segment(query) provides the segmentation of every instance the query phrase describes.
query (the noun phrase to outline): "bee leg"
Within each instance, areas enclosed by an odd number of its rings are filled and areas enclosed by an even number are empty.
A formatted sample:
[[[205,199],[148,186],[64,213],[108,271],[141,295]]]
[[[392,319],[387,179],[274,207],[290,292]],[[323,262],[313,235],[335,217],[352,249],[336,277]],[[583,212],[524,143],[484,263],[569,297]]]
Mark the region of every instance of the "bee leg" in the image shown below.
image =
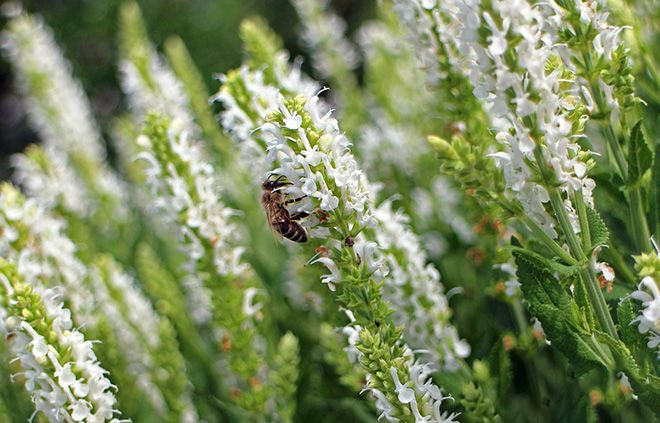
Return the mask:
[[[270,173],[267,179],[268,181],[277,183],[278,182],[283,178],[284,178],[284,175],[279,175],[276,179],[271,181],[271,179],[274,174],[272,173]]]
[[[303,211],[292,214],[290,217],[291,220],[299,220],[309,215],[309,213],[304,211]]]
[[[302,200],[308,196],[306,195],[293,199],[288,200],[283,204],[288,205],[297,202],[301,201]]]
[[[284,175],[280,175],[276,178],[273,180],[271,180],[273,174],[270,174],[267,179],[267,183],[271,189],[275,189],[283,187],[283,186],[292,185],[292,183],[287,181],[288,182],[281,182],[279,181],[286,177]]]

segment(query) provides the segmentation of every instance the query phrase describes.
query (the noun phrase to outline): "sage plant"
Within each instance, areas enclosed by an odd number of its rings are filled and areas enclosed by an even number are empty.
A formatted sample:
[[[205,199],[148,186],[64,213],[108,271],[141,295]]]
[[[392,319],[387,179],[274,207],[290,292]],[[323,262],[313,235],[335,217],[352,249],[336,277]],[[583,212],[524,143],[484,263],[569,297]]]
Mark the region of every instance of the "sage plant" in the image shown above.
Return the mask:
[[[70,310],[63,307],[61,291],[58,287],[44,289],[25,282],[14,264],[1,259],[0,264],[0,277],[2,284],[4,317],[0,327],[9,344],[12,356],[18,362],[20,370],[13,376],[25,378],[25,386],[35,405],[36,410],[41,412],[51,421],[120,422],[116,416],[121,413],[115,408],[114,387],[106,376],[107,372],[99,363],[93,350],[93,343],[73,327]]]
[[[177,35],[162,38],[159,4],[144,3],[144,16],[159,36],[151,41],[138,3],[126,0],[118,8],[118,81],[125,98],[110,121],[95,118],[91,103],[71,70],[88,82],[87,50],[71,47],[107,45],[93,37],[106,31],[107,5],[81,5],[74,28],[60,30],[61,14],[30,15],[14,2],[5,3],[0,49],[11,65],[18,101],[38,140],[8,160],[10,183],[0,184],[0,380],[0,421],[259,421],[401,421],[410,422],[493,421],[655,421],[660,411],[660,257],[656,243],[660,234],[660,149],[657,140],[660,83],[653,48],[659,14],[645,2],[612,0],[490,1],[389,0],[340,4],[324,0],[290,0],[302,56],[293,58],[267,20],[282,17],[279,10],[238,22],[235,5],[222,5],[222,15],[199,13],[221,10],[209,1],[175,4]],[[219,89],[210,99],[205,80],[219,69]],[[235,40],[214,38],[223,28],[236,28]],[[92,22],[99,27],[69,43]],[[241,40],[244,59],[231,56]],[[3,92],[2,111],[15,102]],[[106,146],[102,133],[108,128],[113,142]]]

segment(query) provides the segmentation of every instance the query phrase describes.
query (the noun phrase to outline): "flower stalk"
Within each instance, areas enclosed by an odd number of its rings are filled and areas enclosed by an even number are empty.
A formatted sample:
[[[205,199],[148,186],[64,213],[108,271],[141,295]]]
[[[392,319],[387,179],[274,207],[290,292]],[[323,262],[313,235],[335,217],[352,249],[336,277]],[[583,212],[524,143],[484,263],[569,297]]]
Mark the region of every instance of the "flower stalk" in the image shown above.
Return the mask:
[[[31,396],[37,410],[42,413],[51,421],[120,422],[115,416],[121,413],[114,407],[115,402],[114,387],[106,376],[107,371],[102,368],[93,351],[93,342],[85,339],[84,335],[73,327],[70,311],[64,307],[61,301],[61,293],[58,288],[44,289],[27,284],[18,273],[15,264],[0,259],[0,288],[3,292],[2,305],[7,314],[2,323],[2,327],[9,335],[11,353],[20,364],[22,372],[13,377],[25,377],[25,387]]]

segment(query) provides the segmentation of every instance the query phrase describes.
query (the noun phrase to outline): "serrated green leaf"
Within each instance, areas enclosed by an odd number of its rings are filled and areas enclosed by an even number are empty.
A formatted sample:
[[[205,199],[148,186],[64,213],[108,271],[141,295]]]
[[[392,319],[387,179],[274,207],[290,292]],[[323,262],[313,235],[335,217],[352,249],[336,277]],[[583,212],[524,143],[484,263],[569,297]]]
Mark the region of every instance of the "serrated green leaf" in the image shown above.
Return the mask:
[[[514,251],[513,254],[516,260],[516,264],[518,268],[517,273],[518,278],[522,285],[522,289],[526,300],[535,305],[540,304],[547,304],[565,312],[571,312],[570,302],[570,298],[566,292],[559,284],[555,278],[544,268],[531,261],[524,255],[518,251]]]
[[[572,283],[574,287],[573,293],[573,297],[576,304],[582,312],[581,315],[586,317],[586,319],[590,327],[595,327],[595,318],[593,314],[593,310],[585,287],[583,282],[581,278],[577,277],[572,277],[570,283]]]
[[[527,260],[536,266],[551,272],[555,272],[562,276],[569,276],[575,274],[579,269],[575,266],[567,266],[552,260],[532,251],[527,250],[523,248],[513,246],[511,249],[522,256]]]
[[[626,375],[635,393],[643,403],[657,414],[660,414],[660,378],[647,372],[643,372],[638,365],[625,343],[620,340],[614,339],[605,333],[596,331],[597,339],[609,347],[614,357],[617,364],[618,370],[623,371]]]
[[[632,323],[636,317],[636,313],[633,308],[632,303],[628,298],[619,304],[617,308],[617,319],[622,341],[630,348],[632,353],[636,354],[640,347],[640,341],[643,341],[636,327]]]
[[[592,250],[599,246],[606,245],[608,241],[609,237],[609,231],[607,227],[597,211],[589,207],[586,208],[587,214],[587,218],[589,226],[591,236],[592,246],[591,244]]]
[[[631,185],[637,184],[641,179],[644,173],[651,167],[652,161],[652,152],[646,143],[642,129],[642,122],[641,120],[631,129],[628,154],[628,184]]]
[[[590,344],[585,340],[586,334],[577,332],[578,330],[570,319],[566,314],[551,306],[547,305],[539,305],[532,310],[530,306],[530,311],[541,321],[546,336],[551,343],[551,346],[561,352],[567,358],[575,372],[579,376],[595,368],[601,367],[606,368],[606,363],[602,361],[598,354]]]
[[[514,251],[517,267],[517,275],[521,284],[521,288],[531,314],[538,318],[542,323],[544,331],[552,346],[565,355],[578,375],[582,374],[594,368],[606,366],[597,353],[586,339],[587,334],[581,329],[575,313],[577,306],[555,278],[546,270],[529,261],[524,255]]]

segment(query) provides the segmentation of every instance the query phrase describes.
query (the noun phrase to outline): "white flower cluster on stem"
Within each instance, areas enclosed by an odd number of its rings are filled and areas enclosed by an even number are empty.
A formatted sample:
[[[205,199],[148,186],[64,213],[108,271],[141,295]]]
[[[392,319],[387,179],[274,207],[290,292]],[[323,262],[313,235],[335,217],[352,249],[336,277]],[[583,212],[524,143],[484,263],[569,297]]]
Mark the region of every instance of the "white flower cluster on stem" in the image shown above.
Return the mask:
[[[65,224],[61,220],[54,218],[33,199],[26,199],[14,188],[5,183],[0,189],[0,230],[4,235],[0,244],[0,255],[15,262],[19,276],[35,286],[45,287],[60,286],[60,298],[70,307],[75,323],[89,331],[97,334],[102,319],[107,319],[120,345],[106,345],[106,349],[122,346],[120,353],[125,356],[140,386],[152,401],[155,407],[163,409],[162,395],[149,377],[150,354],[140,337],[144,334],[151,343],[158,342],[158,324],[152,319],[156,316],[146,310],[151,307],[147,300],[133,287],[118,287],[123,293],[126,308],[121,309],[117,300],[110,295],[97,270],[89,271],[76,256],[76,247],[63,233]],[[98,314],[97,309],[103,310],[102,316]],[[118,284],[123,282],[115,278],[114,282]],[[133,326],[128,320],[132,316]]]
[[[25,199],[17,189],[8,184],[1,184],[0,189],[0,231],[3,235],[0,239],[0,256],[14,261],[20,274],[28,281],[38,281],[42,284],[50,286],[60,286],[64,289],[63,294],[73,313],[76,324],[87,327],[96,327],[98,318],[95,312],[94,295],[85,282],[87,274],[86,268],[75,256],[75,245],[63,234],[64,226],[63,222],[50,216],[34,199]]]
[[[397,14],[401,22],[410,32],[410,41],[414,47],[419,62],[426,75],[428,82],[434,85],[438,83],[442,78],[438,60],[442,47],[435,31],[433,18],[426,10],[434,5],[432,2],[421,0],[394,0],[394,10]]]
[[[135,382],[161,416],[166,412],[166,405],[161,392],[152,379],[156,370],[150,353],[149,342],[157,344],[158,324],[147,300],[137,290],[132,284],[129,276],[121,272],[117,268],[109,269],[109,274],[104,274],[106,269],[95,268],[91,271],[90,278],[101,313],[110,325],[117,338],[119,345],[128,347],[123,350],[128,362],[126,370],[135,377]],[[116,291],[121,288],[124,301],[120,301],[112,295],[111,289]],[[149,334],[148,338],[143,337],[145,333]],[[142,319],[136,321],[137,316]]]
[[[404,33],[394,22],[373,21],[363,25],[358,34],[358,40],[365,57],[365,78],[366,90],[370,96],[364,100],[369,102],[367,121],[362,122],[356,142],[356,149],[361,160],[380,174],[390,175],[394,169],[409,175],[415,171],[417,165],[416,160],[429,152],[422,120],[428,117],[419,112],[433,107],[434,94],[426,85],[425,78],[410,46],[405,40]],[[381,74],[387,68],[387,76]]]
[[[483,101],[499,131],[497,138],[503,150],[492,155],[502,166],[507,186],[520,201],[529,217],[553,237],[557,236],[555,219],[545,210],[550,197],[545,185],[536,181],[548,165],[561,190],[566,196],[564,203],[574,230],[579,233],[578,220],[571,197],[580,195],[586,204],[591,205],[594,182],[587,176],[588,168],[587,157],[581,153],[577,138],[582,136],[582,117],[574,115],[581,105],[578,86],[561,60],[561,47],[553,36],[554,31],[547,22],[553,15],[551,9],[525,0],[511,2],[494,2],[486,6],[477,1],[467,3],[455,1],[437,3],[433,1],[425,2],[424,7],[431,10],[436,22],[436,31],[451,35],[452,49],[458,52],[460,61],[468,66],[475,96]],[[540,148],[543,163],[537,163],[539,158],[534,151]]]
[[[186,370],[183,358],[178,350],[176,340],[168,337],[175,335],[171,330],[163,329],[170,324],[155,311],[150,302],[137,286],[137,281],[109,257],[105,256],[97,260],[92,276],[96,293],[99,297],[99,302],[117,334],[121,345],[132,345],[125,351],[132,365],[131,374],[136,376],[138,385],[160,414],[178,418],[183,422],[197,421],[197,412],[192,401],[191,388],[187,382],[172,387],[167,383],[173,378],[186,377]],[[162,367],[162,363],[167,363],[167,367]]]
[[[303,43],[312,54],[312,62],[315,69],[321,77],[325,78],[352,71],[359,64],[359,55],[355,49],[344,36],[346,32],[346,23],[336,14],[328,10],[328,0],[292,0],[291,2],[296,9],[302,24],[301,38]]]
[[[309,99],[302,96],[287,99],[278,93],[275,103],[270,103],[271,113],[263,120],[264,113],[256,113],[250,106],[257,101],[267,112],[266,103],[246,96],[239,99],[232,94],[256,80],[263,81],[258,73],[241,69],[243,79],[235,75],[226,79],[231,86],[222,87],[219,99],[224,102],[232,118],[237,116],[250,117],[240,122],[260,125],[259,130],[250,137],[267,153],[266,163],[271,172],[257,175],[258,180],[282,178],[287,182],[280,190],[288,197],[300,199],[290,205],[290,213],[303,213],[308,215],[301,223],[311,237],[327,243],[331,250],[315,259],[331,272],[320,279],[332,290],[338,290],[341,298],[343,291],[351,289],[345,262],[348,254],[359,258],[359,267],[368,274],[379,280],[387,273],[377,244],[367,239],[361,232],[375,226],[377,221],[371,210],[370,188],[350,151],[350,144],[345,136],[339,132],[338,125],[325,104],[316,96]],[[397,412],[414,414],[417,409],[420,418],[432,418],[434,403],[439,407],[442,397],[420,394],[412,401],[405,397],[405,402],[397,402]],[[377,396],[380,392],[377,387],[382,380],[375,380],[372,373],[368,387]],[[403,340],[398,336],[394,345],[382,346],[400,352],[408,348],[397,346]],[[380,292],[371,292],[379,306],[385,307]],[[354,332],[359,325],[351,324],[347,330]],[[367,279],[358,279],[357,284],[370,283]],[[369,337],[370,331],[361,330],[360,334]],[[363,354],[360,362],[369,362]],[[404,365],[401,360],[395,360],[399,366]],[[384,413],[391,418],[396,414]]]
[[[238,275],[247,269],[241,261],[242,248],[236,247],[237,230],[229,218],[236,213],[219,201],[219,187],[210,164],[203,160],[199,144],[191,141],[178,122],[173,122],[167,126],[166,142],[155,141],[146,136],[141,136],[137,143],[143,150],[136,157],[145,162],[146,181],[152,192],[153,207],[162,212],[172,222],[177,222],[176,228],[181,242],[180,246],[189,260],[186,269],[187,274],[185,280],[194,317],[198,322],[208,322],[212,316],[210,292],[199,277],[197,270],[200,262],[207,259],[209,251],[214,269],[221,276]]]
[[[638,331],[642,334],[648,334],[649,339],[647,346],[651,349],[656,349],[659,360],[660,358],[660,289],[657,281],[650,276],[646,276],[642,280],[637,289],[630,296],[641,303],[643,308],[640,312],[640,314],[633,322],[638,323]]]
[[[553,1],[547,3],[548,13],[548,23],[558,36],[560,32],[568,30],[572,35],[583,30],[579,28],[573,28],[568,19],[568,15],[576,11],[579,13],[579,24],[589,28],[591,34],[595,34],[589,48],[593,55],[592,61],[596,62],[602,60],[606,62],[611,62],[617,49],[622,46],[621,34],[626,28],[608,23],[609,15],[607,8],[607,0],[576,0],[573,2],[565,3]],[[605,104],[598,105],[604,108],[600,112],[607,113],[612,122],[618,122],[622,106],[615,93],[616,88],[607,82],[599,75],[596,87],[588,87],[589,83],[581,79],[580,84],[591,90],[591,94],[584,92],[586,102],[591,111],[594,111],[594,99],[591,95],[604,96]],[[584,52],[578,50],[574,51],[569,50],[561,57],[570,65],[575,66],[576,62],[584,61]]]
[[[190,111],[190,100],[181,83],[162,57],[158,53],[148,39],[140,11],[138,5],[127,1],[120,10],[121,41],[120,46],[121,57],[119,66],[121,77],[120,81],[123,91],[127,96],[130,108],[137,124],[141,124],[149,113],[156,111],[179,121],[191,135],[198,135],[199,130]]]
[[[386,201],[374,210],[378,223],[374,231],[376,240],[389,271],[383,290],[385,298],[393,305],[395,322],[404,329],[404,336],[411,348],[425,350],[429,355],[431,363],[438,363],[447,370],[456,370],[460,365],[459,360],[468,356],[470,352],[470,347],[465,340],[460,339],[455,329],[449,321],[452,313],[444,294],[439,272],[433,265],[427,263],[427,258],[416,235],[409,229],[407,217],[400,212],[393,211],[391,202]]]
[[[20,15],[11,20],[2,38],[2,47],[13,66],[27,107],[28,116],[42,138],[45,157],[51,163],[48,170],[39,167],[30,156],[21,156],[13,162],[17,169],[17,178],[31,194],[48,206],[54,206],[56,197],[67,210],[80,217],[87,217],[95,213],[103,213],[105,208],[112,207],[112,214],[115,219],[126,218],[128,214],[126,190],[123,183],[107,164],[104,144],[87,99],[79,82],[72,77],[71,67],[54,41],[52,33],[39,18],[26,15]]]
[[[227,386],[239,390],[235,399],[238,405],[259,415],[277,413],[268,397],[259,393],[264,389],[271,389],[268,368],[271,356],[259,325],[263,318],[260,301],[265,297],[261,282],[250,265],[242,260],[243,248],[240,244],[239,229],[230,218],[237,213],[219,200],[220,184],[211,166],[203,157],[200,144],[189,139],[181,126],[165,117],[151,114],[137,144],[144,150],[137,157],[145,162],[146,181],[152,191],[154,204],[172,223],[179,235],[179,246],[188,260],[184,265],[191,306],[199,322],[209,324],[219,345],[225,353],[221,358],[221,370]]]
[[[270,111],[277,110],[288,113],[285,124],[301,132],[302,117],[287,112],[277,88],[264,82],[263,71],[251,71],[245,65],[232,74],[221,77],[225,84],[215,98],[224,104],[225,110],[221,115],[223,125],[249,158],[249,163],[260,163],[250,167],[257,182],[262,183],[274,166],[279,166],[271,174],[284,176],[292,184],[281,189],[292,198],[303,198],[290,207],[291,213],[305,212],[311,215],[301,222],[311,237],[325,239],[330,232],[320,224],[314,210],[315,201],[320,201],[321,221],[324,213],[333,213],[336,208],[344,205],[347,213],[355,212],[362,226],[378,226],[374,233],[385,231],[390,234],[389,241],[404,232],[413,247],[413,252],[399,247],[397,241],[389,244],[391,253],[387,262],[381,256],[385,253],[372,242],[377,235],[370,234],[366,237],[357,237],[355,248],[363,251],[362,256],[373,256],[378,263],[373,269],[382,268],[379,274],[387,286],[396,291],[397,284],[410,283],[427,286],[415,292],[419,302],[415,306],[407,296],[392,304],[402,320],[414,308],[420,316],[425,312],[419,308],[420,304],[432,304],[447,309],[440,313],[446,318],[419,339],[418,333],[412,347],[436,351],[439,345],[434,337],[442,334],[450,336],[442,346],[446,350],[432,357],[435,365],[443,364],[454,368],[456,357],[465,357],[470,348],[455,336],[455,329],[447,322],[450,314],[439,280],[439,275],[435,269],[418,272],[420,266],[424,268],[426,259],[416,235],[390,219],[375,219],[369,211],[371,204],[369,183],[350,152],[350,144],[347,138],[339,132],[336,120],[330,115],[328,106],[316,96],[312,97],[306,106],[326,133],[319,141],[319,145],[333,147],[333,151],[324,153],[308,139],[302,141],[303,152],[298,153],[296,148],[283,138],[279,127],[266,122]],[[319,257],[319,262],[327,265],[332,272],[321,280],[332,288],[341,274],[328,257]],[[326,172],[312,170],[323,167],[334,181],[326,182]],[[332,194],[332,189],[341,186],[341,195]],[[310,85],[302,83],[297,86],[308,92]],[[397,217],[399,223],[408,219],[399,213]],[[399,279],[395,281],[394,272],[390,266],[396,268]],[[253,130],[260,127],[265,137]],[[432,272],[438,277],[428,279]],[[414,252],[415,256],[409,259],[407,255]],[[414,320],[415,316],[409,315],[407,320]]]
[[[253,130],[261,125],[266,119],[272,105],[276,103],[280,90],[276,87],[281,87],[282,91],[289,93],[302,94],[310,97],[319,92],[320,86],[301,72],[299,62],[289,66],[287,52],[281,51],[275,54],[273,67],[276,81],[266,81],[264,72],[254,72],[246,64],[229,74],[217,76],[223,87],[210,99],[222,103],[225,110],[220,114],[220,121],[224,130],[228,132],[236,142],[240,152],[240,158],[244,163],[249,164],[257,183],[261,183],[263,177],[269,169],[262,147],[252,136]],[[227,89],[228,84],[235,84],[240,85],[241,101],[248,102],[239,104],[236,93]]]
[[[7,317],[3,323],[11,352],[21,370],[12,377],[25,378],[25,387],[31,396],[37,411],[42,412],[50,422],[72,422],[76,421],[93,422],[119,421],[115,416],[120,412],[115,409],[115,388],[106,376],[107,371],[102,368],[93,351],[93,341],[86,340],[83,334],[73,327],[70,311],[63,307],[61,291],[57,288],[45,289],[24,283],[15,273],[1,272],[0,277],[6,297],[5,302]]]
[[[125,59],[120,62],[121,82],[123,91],[127,94],[129,105],[134,114],[135,119],[142,121],[150,111],[158,111],[179,120],[188,130],[195,134],[199,131],[189,110],[189,101],[181,83],[155,50],[151,50],[147,56],[147,72],[142,73],[135,63]]]
[[[315,260],[326,266],[331,273],[321,279],[332,290],[337,289],[340,303],[355,289],[365,289],[376,319],[380,319],[381,307],[386,307],[379,288],[369,287],[369,279],[378,280],[387,270],[381,250],[383,246],[368,240],[360,234],[378,224],[378,218],[371,209],[370,190],[368,183],[352,155],[349,142],[339,130],[337,122],[319,101],[318,97],[286,99],[280,97],[273,115],[261,128],[269,157],[273,163],[272,175],[284,177],[292,185],[287,185],[281,190],[293,198],[305,198],[294,206],[292,212],[306,212],[309,216],[303,224],[308,229],[310,236],[327,242],[331,250]],[[392,380],[403,389],[408,389],[398,379],[401,372],[416,386],[415,377],[421,383],[419,392],[411,389],[412,395],[398,393],[397,413],[412,413],[416,421],[443,421],[438,409],[443,398],[438,388],[420,370],[420,365],[404,359],[408,350],[400,336],[381,341],[395,343],[382,346],[404,361],[393,363],[389,369],[380,369],[392,372]],[[369,336],[380,332],[382,327],[391,327],[392,323],[385,321],[375,324],[365,321],[364,310],[342,304],[356,316],[355,325],[362,326],[356,348],[363,353],[359,361],[367,372],[367,386],[377,397],[382,377],[374,372],[373,361],[379,349],[370,343]],[[356,264],[349,258],[353,253],[362,276],[352,276],[350,267]],[[381,408],[385,416],[391,418],[396,416]],[[392,403],[392,395],[387,401]]]

